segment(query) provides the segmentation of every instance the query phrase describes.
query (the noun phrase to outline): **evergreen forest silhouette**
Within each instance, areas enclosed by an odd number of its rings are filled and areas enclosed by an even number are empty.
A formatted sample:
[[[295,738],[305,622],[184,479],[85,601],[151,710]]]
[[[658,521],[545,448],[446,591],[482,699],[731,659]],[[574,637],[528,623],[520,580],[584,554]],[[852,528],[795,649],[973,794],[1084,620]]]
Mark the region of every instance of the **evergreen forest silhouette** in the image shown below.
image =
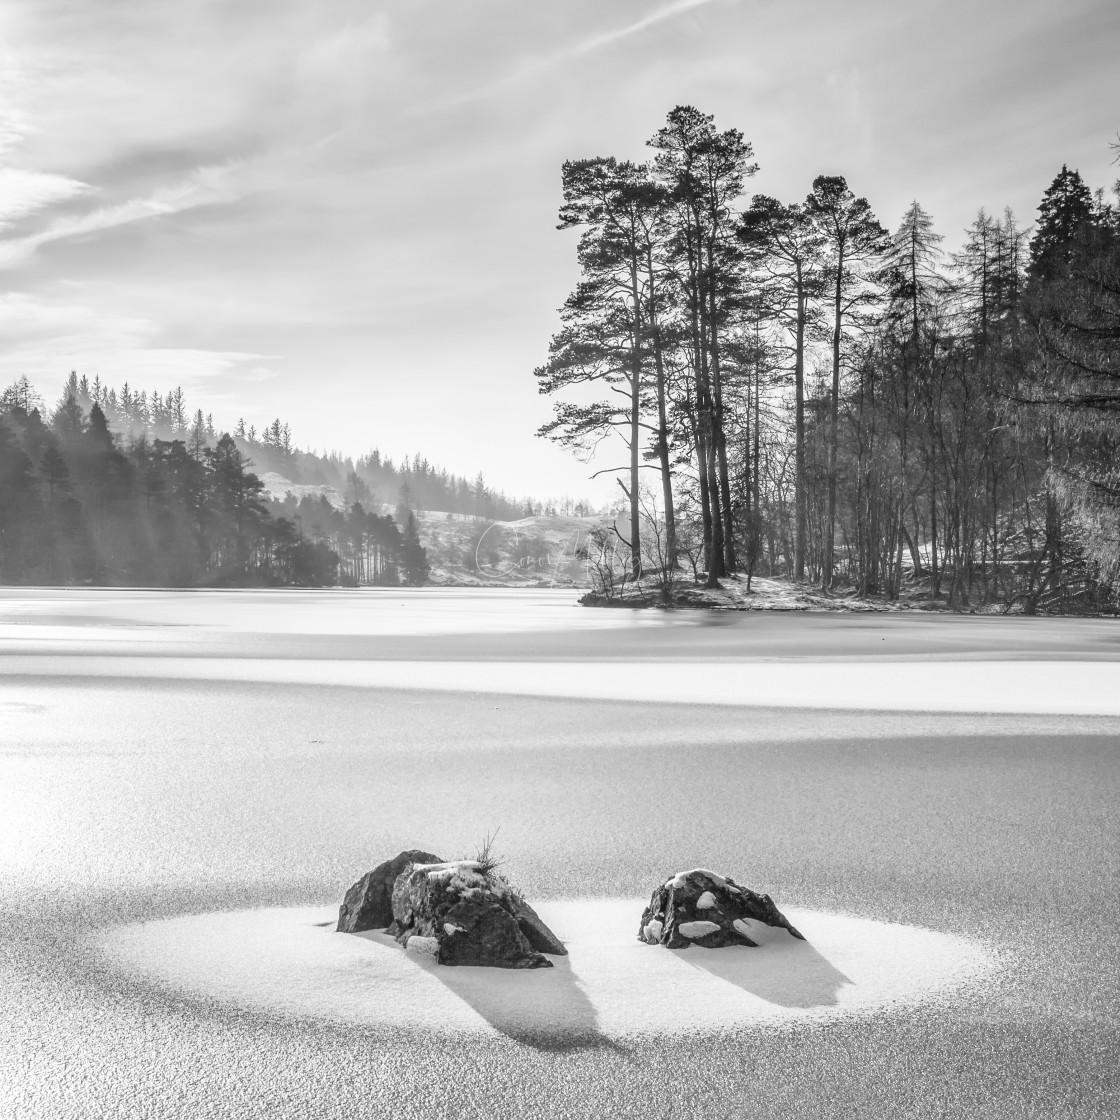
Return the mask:
[[[43,403],[25,376],[0,393],[0,583],[46,585],[86,584],[140,586],[301,586],[422,584],[431,570],[419,537],[415,509],[432,502],[468,514],[520,516],[521,506],[487,488],[480,476],[473,484],[434,467],[420,455],[397,466],[376,451],[356,461],[293,449],[288,427],[276,420],[259,435],[240,422],[236,434],[219,433],[200,410],[188,417],[181,389],[162,395],[111,389],[71,373],[56,407],[44,419]],[[254,467],[258,463],[303,487],[335,486],[344,498],[340,508],[320,493],[287,493],[282,500],[270,500]],[[394,514],[380,512],[379,492],[400,498]]]

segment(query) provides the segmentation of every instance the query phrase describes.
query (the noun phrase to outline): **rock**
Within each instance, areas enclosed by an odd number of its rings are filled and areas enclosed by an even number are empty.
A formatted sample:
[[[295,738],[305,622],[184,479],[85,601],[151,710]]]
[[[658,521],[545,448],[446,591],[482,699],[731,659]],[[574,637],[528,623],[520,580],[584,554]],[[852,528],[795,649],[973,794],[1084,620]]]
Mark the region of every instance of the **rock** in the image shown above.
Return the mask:
[[[416,865],[397,879],[392,896],[393,923],[389,930],[408,951],[413,951],[412,941],[423,939],[418,949],[444,965],[464,965],[521,968],[553,967],[551,962],[531,944],[520,924],[524,918],[535,930],[537,923],[554,943],[560,944],[535,913],[515,895],[501,875],[477,861],[468,860],[446,863],[437,861]],[[539,943],[543,943],[543,935],[536,934]],[[429,941],[437,942],[434,951]]]
[[[353,933],[389,927],[393,920],[391,900],[393,888],[397,878],[412,863],[440,863],[439,857],[423,850],[407,850],[388,861],[381,863],[350,887],[340,908],[336,931]]]
[[[532,907],[523,899],[515,896],[513,900],[514,904],[514,911],[520,930],[532,948],[541,953],[553,955],[567,955],[567,950],[556,936],[543,921]]]
[[[787,930],[793,937],[803,940],[802,936],[781,913],[768,895],[761,895],[711,871],[697,869],[676,875],[654,891],[649,904],[643,913],[638,936],[641,941],[677,949],[696,944],[709,949],[734,945],[758,946],[751,936],[751,923],[759,923]]]

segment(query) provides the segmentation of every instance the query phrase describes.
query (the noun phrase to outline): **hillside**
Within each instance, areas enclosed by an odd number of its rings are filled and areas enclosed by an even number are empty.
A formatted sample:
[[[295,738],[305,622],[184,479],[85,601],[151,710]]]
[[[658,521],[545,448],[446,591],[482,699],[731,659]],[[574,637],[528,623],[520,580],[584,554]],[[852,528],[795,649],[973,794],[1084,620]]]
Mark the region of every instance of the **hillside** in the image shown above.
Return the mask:
[[[538,515],[511,521],[496,521],[423,510],[418,516],[420,536],[432,565],[431,582],[452,586],[530,585],[590,587],[585,556],[591,532],[610,525],[610,517],[596,516],[583,517]]]
[[[419,509],[415,511],[420,540],[431,564],[431,583],[449,586],[590,586],[585,550],[593,530],[609,528],[610,516],[535,515],[509,521],[448,511]],[[290,492],[298,499],[324,497],[334,509],[346,509],[347,502],[336,488],[329,485],[294,482],[273,470],[260,474],[268,499],[281,503]],[[396,506],[375,501],[365,507],[374,513],[396,515]]]

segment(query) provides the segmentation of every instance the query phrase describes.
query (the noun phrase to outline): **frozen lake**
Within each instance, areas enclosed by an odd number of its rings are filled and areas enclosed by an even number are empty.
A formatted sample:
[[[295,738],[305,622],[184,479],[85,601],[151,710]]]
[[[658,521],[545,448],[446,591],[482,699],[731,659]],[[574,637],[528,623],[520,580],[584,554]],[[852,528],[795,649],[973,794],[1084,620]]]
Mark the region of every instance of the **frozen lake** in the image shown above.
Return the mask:
[[[3,1118],[471,1116],[1115,1116],[1120,1046],[1120,624],[1108,621],[907,615],[635,613],[578,609],[568,591],[145,592],[0,590],[0,1114]],[[373,1012],[352,967],[378,971],[351,939],[317,936],[315,923],[364,870],[405,846],[462,856],[496,827],[510,877],[557,914],[602,913],[622,932],[580,971],[576,951],[563,1005],[580,1031],[516,1029],[461,977],[438,989],[447,1030],[425,1028],[425,977],[407,977],[396,1022],[389,999]],[[696,981],[626,942],[623,900],[645,898],[666,875],[693,865],[717,868],[820,920],[820,969],[847,977],[848,996],[790,992],[714,970]],[[621,982],[641,985],[641,1015],[629,1035]],[[968,958],[967,982],[920,987],[935,964],[946,975]],[[284,949],[267,965],[271,908]],[[313,991],[299,993],[304,960]]]

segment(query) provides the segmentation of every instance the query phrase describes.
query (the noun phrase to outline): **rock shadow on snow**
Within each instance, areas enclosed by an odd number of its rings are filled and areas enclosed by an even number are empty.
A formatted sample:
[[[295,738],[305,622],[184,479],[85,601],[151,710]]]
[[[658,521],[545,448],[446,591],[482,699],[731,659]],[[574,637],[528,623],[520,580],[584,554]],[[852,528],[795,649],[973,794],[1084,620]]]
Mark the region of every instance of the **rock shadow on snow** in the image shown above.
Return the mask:
[[[758,947],[732,946],[716,949],[691,948],[686,950],[670,950],[683,966],[700,969],[770,1004],[805,1010],[834,1007],[839,1003],[841,991],[853,982],[807,941],[795,939],[783,929],[776,928],[754,933]]]
[[[341,908],[337,930],[364,937],[393,938],[413,965],[428,973],[496,1030],[514,1041],[543,1050],[561,1051],[609,1045],[598,1026],[597,1012],[571,969],[565,946],[490,859],[446,861],[421,850],[408,850],[374,868],[351,887]]]
[[[480,967],[449,967],[410,953],[406,959],[413,965],[434,977],[453,995],[468,1006],[497,1031],[513,1041],[542,1051],[563,1052],[603,1047],[621,1049],[600,1031],[596,1010],[571,968],[570,957],[553,957],[553,968],[527,970]],[[393,943],[384,931],[367,931],[355,936],[388,945]]]

